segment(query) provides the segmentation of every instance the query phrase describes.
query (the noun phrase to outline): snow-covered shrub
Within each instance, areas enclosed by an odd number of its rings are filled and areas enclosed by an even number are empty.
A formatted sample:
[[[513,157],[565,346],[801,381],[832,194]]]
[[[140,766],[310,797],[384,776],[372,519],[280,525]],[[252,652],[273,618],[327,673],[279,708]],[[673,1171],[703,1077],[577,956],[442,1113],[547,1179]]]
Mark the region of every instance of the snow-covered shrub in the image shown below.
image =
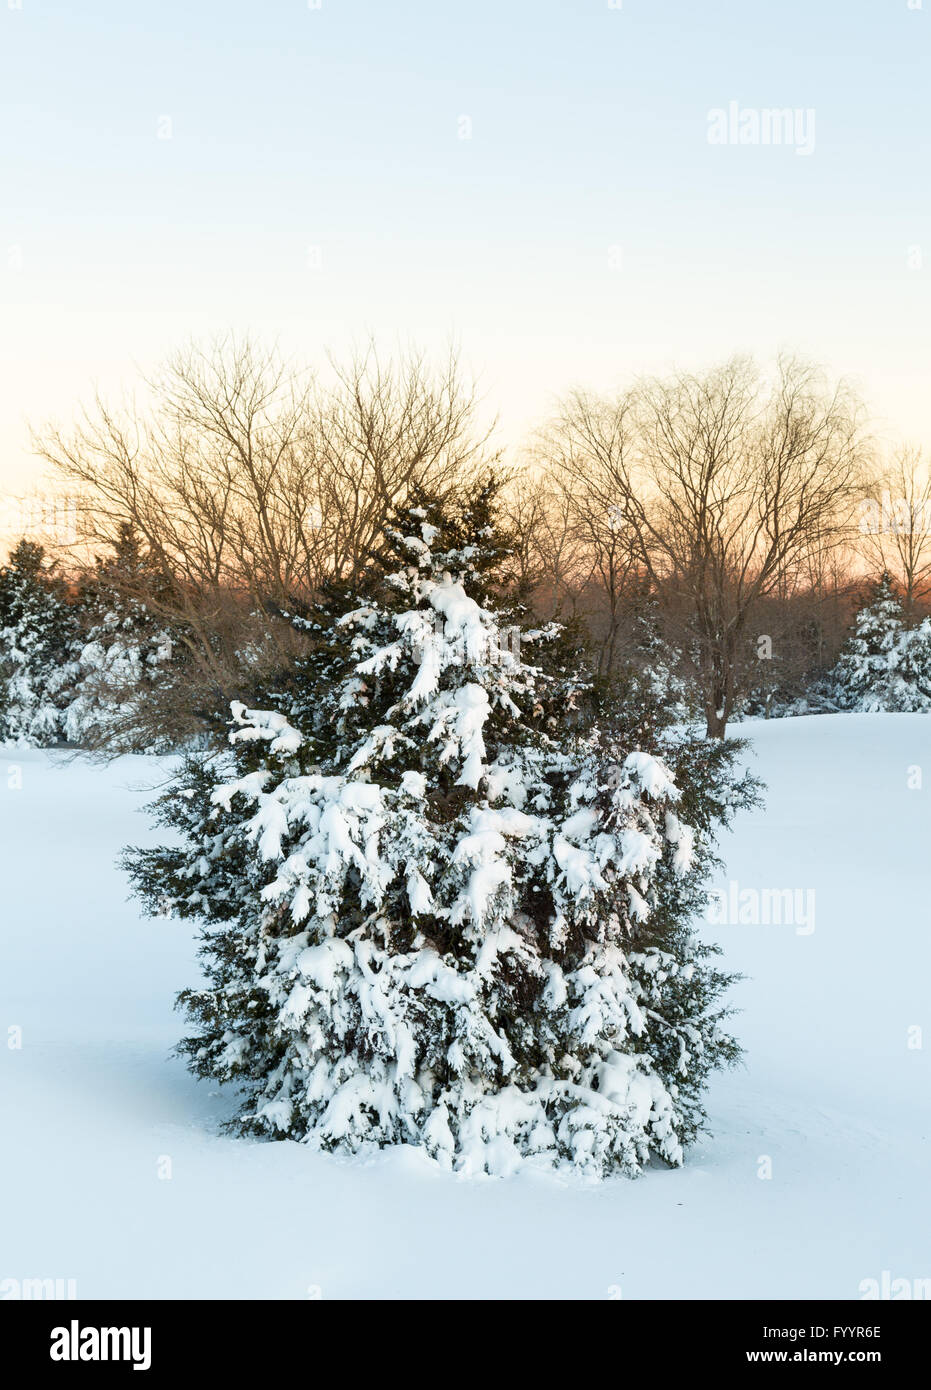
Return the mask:
[[[736,703],[735,716],[738,720],[759,718],[776,719],[814,714],[838,712],[842,707],[833,670],[812,670],[790,674],[785,680],[778,657],[774,657],[772,666],[761,661],[757,664],[764,668],[758,679],[748,682],[746,689]]]
[[[754,793],[732,775],[733,745],[666,732],[654,712],[640,708],[587,728],[585,684],[571,667],[555,627],[514,637],[513,612],[496,597],[493,574],[500,555],[483,493],[453,517],[430,505],[412,509],[390,538],[393,558],[359,595],[337,594],[307,627],[312,639],[288,714],[234,705],[229,752],[187,761],[178,784],[157,803],[160,820],[175,832],[174,846],[127,853],[136,889],[150,907],[201,920],[207,983],[179,996],[196,1030],[180,1046],[196,1075],[239,1085],[243,1103],[232,1125],[246,1132],[354,1151],[371,1144],[414,1143],[457,1170],[505,1174],[524,1162],[633,1175],[653,1156],[675,1165],[703,1123],[701,1088],[709,1069],[734,1060],[738,1046],[722,1027],[721,993],[728,983],[688,925],[701,904],[714,827]]]
[[[927,619],[917,626],[909,626],[891,577],[885,573],[878,582],[869,602],[858,612],[853,633],[835,668],[832,684],[841,708],[866,712],[931,712],[931,620]]]
[[[11,553],[8,564],[0,569],[0,740],[26,746],[49,746],[63,739],[63,712],[70,675],[69,659],[77,628],[75,614],[63,583],[57,578],[40,545],[23,539]]]

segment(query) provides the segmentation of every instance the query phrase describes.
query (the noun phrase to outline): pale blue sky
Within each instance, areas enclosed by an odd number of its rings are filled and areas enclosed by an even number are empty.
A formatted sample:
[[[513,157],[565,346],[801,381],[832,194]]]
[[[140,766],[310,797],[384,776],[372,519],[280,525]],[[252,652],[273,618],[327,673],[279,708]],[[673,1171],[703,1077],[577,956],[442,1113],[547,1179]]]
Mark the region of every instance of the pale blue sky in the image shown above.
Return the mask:
[[[190,335],[250,328],[309,360],[375,333],[384,344],[412,340],[437,351],[456,336],[512,441],[547,410],[552,396],[578,381],[604,388],[638,371],[705,363],[740,348],[765,357],[791,345],[858,379],[888,431],[931,443],[929,293],[931,270],[931,12],[897,0],[625,0],[621,9],[600,0],[321,0],[132,0],[0,0],[0,475],[20,479],[28,469],[25,421],[68,417],[95,380],[112,390]],[[708,111],[736,100],[742,108],[813,108],[815,150],[708,144]],[[920,247],[924,268],[909,269],[909,247]],[[171,118],[171,139],[158,139],[161,117]],[[471,118],[471,139],[460,139],[460,117]]]

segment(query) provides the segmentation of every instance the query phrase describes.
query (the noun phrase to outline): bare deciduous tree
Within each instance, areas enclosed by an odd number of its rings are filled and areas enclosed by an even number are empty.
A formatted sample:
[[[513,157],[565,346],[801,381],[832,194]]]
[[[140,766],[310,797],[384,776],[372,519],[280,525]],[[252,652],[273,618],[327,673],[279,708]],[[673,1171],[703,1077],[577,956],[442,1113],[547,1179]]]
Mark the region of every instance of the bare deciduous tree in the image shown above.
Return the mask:
[[[474,390],[463,382],[454,353],[435,374],[417,354],[384,366],[372,347],[355,357],[326,389],[249,341],[224,340],[204,349],[194,346],[177,355],[146,385],[151,407],[141,410],[133,401],[117,412],[99,397],[70,433],[52,427],[36,439],[37,451],[78,489],[81,502],[81,543],[89,548],[110,543],[125,523],[141,538],[186,621],[193,621],[192,605],[210,622],[210,597],[238,592],[254,603],[283,605],[311,597],[326,576],[353,577],[379,544],[388,512],[419,486],[441,497],[486,461],[488,434],[476,428],[477,403]]]
[[[511,475],[502,493],[502,517],[513,543],[512,567],[514,580],[522,593],[532,597],[536,612],[549,619],[576,615],[579,596],[591,571],[591,560],[582,552],[564,489],[553,485],[542,471],[531,466]]]
[[[896,452],[889,463],[878,471],[861,503],[859,523],[860,551],[872,568],[890,573],[899,581],[906,609],[912,613],[919,603],[931,596],[931,469],[918,448],[904,447]]]
[[[859,402],[845,383],[830,389],[819,370],[793,357],[780,358],[774,381],[766,384],[751,361],[740,357],[704,373],[644,381],[611,402],[577,392],[568,399],[546,436],[552,467],[570,490],[579,526],[618,536],[617,550],[628,573],[634,569],[646,577],[671,620],[679,622],[677,647],[692,664],[701,688],[709,736],[723,737],[738,691],[740,655],[759,601],[804,573],[814,550],[827,551],[848,541],[868,451]]]
[[[229,338],[178,352],[144,387],[143,404],[131,399],[118,410],[98,396],[71,431],[50,428],[36,438],[36,448],[79,496],[78,556],[85,564],[129,528],[145,550],[147,571],[132,593],[172,629],[206,705],[241,695],[244,676],[287,667],[294,656],[296,633],[274,614],[311,600],[328,577],[353,580],[381,544],[387,516],[420,487],[441,498],[487,464],[489,432],[477,426],[478,405],[474,388],[464,381],[453,351],[436,371],[417,353],[384,364],[372,344],[343,367],[334,362],[326,385],[250,341]]]

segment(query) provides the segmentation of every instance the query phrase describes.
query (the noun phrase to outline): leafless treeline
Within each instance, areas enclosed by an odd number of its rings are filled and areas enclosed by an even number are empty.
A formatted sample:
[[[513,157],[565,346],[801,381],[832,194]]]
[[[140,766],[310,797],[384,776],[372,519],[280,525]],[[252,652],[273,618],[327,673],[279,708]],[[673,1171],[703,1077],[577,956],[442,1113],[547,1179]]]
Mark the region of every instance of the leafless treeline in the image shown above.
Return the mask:
[[[720,735],[749,688],[798,683],[805,671],[834,660],[856,591],[868,572],[890,569],[914,609],[931,596],[931,483],[919,453],[906,451],[882,468],[855,391],[797,358],[783,357],[768,376],[742,357],[702,373],[639,381],[609,399],[574,390],[505,476],[503,504],[516,543],[516,575],[544,616],[579,616],[590,629],[594,660],[605,677],[636,657],[648,621],[697,697],[710,733]],[[105,548],[127,522],[141,539],[160,584],[144,596],[158,615],[182,630],[193,662],[222,694],[234,694],[240,652],[267,648],[279,662],[295,638],[289,627],[268,620],[268,613],[313,595],[328,575],[352,578],[379,544],[387,515],[417,487],[443,498],[489,467],[501,468],[475,394],[453,354],[436,370],[419,354],[385,364],[373,348],[333,371],[326,386],[251,343],[229,341],[183,352],[146,389],[147,406],[114,409],[99,398],[72,431],[47,430],[36,447],[81,496],[83,552]]]

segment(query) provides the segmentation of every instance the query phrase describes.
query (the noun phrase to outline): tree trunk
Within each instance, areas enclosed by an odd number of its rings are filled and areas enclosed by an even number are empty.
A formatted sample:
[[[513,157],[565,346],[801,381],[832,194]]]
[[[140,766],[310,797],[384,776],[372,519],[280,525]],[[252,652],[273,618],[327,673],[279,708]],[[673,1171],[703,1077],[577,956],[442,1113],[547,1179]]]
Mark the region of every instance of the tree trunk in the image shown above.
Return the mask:
[[[706,703],[706,737],[722,739],[725,737],[726,725],[726,713],[721,706],[716,706],[712,703]]]
[[[707,682],[705,700],[706,736],[713,738],[724,739],[727,722],[733,706],[734,680],[732,642],[728,642],[723,649],[714,650],[711,654],[710,669]]]

